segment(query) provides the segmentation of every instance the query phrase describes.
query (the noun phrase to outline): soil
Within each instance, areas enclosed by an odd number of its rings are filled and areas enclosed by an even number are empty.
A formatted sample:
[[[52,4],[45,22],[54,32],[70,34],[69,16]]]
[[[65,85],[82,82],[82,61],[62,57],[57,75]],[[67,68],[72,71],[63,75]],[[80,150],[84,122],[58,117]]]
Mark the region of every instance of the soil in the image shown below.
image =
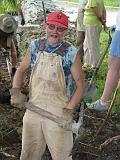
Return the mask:
[[[91,111],[87,109],[85,109],[84,121],[83,125],[84,129],[83,133],[76,139],[74,134],[75,143],[74,141],[74,144],[73,149],[71,153],[73,157],[73,160],[120,160],[120,118],[119,114],[112,114],[110,115],[101,131],[101,132],[98,133],[99,129],[101,125],[104,121],[106,116],[106,112],[99,112]],[[4,59],[1,59],[0,65],[1,63],[0,78],[0,160],[19,160],[19,157],[21,149],[21,140],[22,124],[22,120],[25,110],[23,107],[19,108],[14,108],[14,107],[10,105],[10,97],[9,90],[11,87],[11,82],[6,68],[5,63],[3,64]],[[24,43],[22,44],[21,42],[22,50],[25,50],[25,47],[28,41],[29,40],[38,36],[35,31],[31,30],[33,31],[25,32],[21,31],[21,36]],[[68,35],[65,39],[71,40],[71,42],[75,43],[75,29],[71,28]],[[100,147],[102,143],[103,143],[107,140],[118,135],[118,139],[111,141],[105,146]],[[28,89],[28,77],[24,80],[24,85],[23,90],[27,95]],[[51,160],[50,154],[47,148],[46,151],[44,155],[42,160]],[[76,110],[74,115],[74,119],[77,120],[77,117],[80,106],[78,106]],[[85,108],[87,107],[85,102],[81,102],[83,103]],[[29,71],[28,74],[29,75]]]
[[[86,110],[84,118],[84,129],[85,129],[83,134],[75,140],[74,146],[72,152],[73,160],[81,160],[79,159],[86,160],[119,160],[120,158],[120,136],[118,140],[113,141],[107,145],[100,149],[100,145],[108,139],[119,135],[120,131],[120,119],[119,115],[115,114],[110,116],[110,117],[107,121],[101,132],[97,135],[98,130],[106,115],[105,113],[97,113]],[[25,110],[21,108],[22,109],[15,108],[10,105],[8,101],[9,98],[7,94],[3,96],[6,97],[6,103],[5,101],[0,104],[0,160],[19,160],[19,157],[21,149],[21,138],[22,122],[22,118],[24,114]],[[44,155],[42,160],[52,160],[49,152],[47,148],[46,151]],[[78,113],[78,110],[76,110],[76,113]]]

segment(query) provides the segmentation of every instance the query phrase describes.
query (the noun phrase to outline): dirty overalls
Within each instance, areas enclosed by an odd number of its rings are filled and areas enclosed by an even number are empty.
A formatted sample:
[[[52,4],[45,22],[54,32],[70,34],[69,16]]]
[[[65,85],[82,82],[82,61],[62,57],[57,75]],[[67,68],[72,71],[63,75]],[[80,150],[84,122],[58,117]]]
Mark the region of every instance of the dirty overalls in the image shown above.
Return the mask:
[[[72,149],[73,143],[73,136],[71,131],[67,131],[62,128],[58,126],[58,124],[48,119],[28,110],[27,110],[24,116],[23,121],[22,147],[22,150],[20,160],[41,160],[42,157],[47,145],[50,152],[53,160],[72,160],[72,157],[70,156],[69,155]],[[31,76],[30,89],[30,97],[29,102],[30,102],[39,107],[58,116],[62,117],[63,115],[63,108],[67,107],[68,102],[68,98],[66,95],[66,87],[65,78],[62,66],[61,56],[56,54],[51,54],[44,51],[39,53],[38,59],[34,68]]]

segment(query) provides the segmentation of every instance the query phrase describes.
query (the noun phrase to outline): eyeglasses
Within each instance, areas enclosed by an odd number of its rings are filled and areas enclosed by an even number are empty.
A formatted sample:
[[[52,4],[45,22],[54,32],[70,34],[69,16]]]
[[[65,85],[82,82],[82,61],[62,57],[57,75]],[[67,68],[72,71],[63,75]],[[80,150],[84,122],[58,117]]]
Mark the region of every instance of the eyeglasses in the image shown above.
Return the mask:
[[[47,22],[47,25],[50,30],[54,30],[56,27],[58,32],[64,32],[62,31],[66,30],[66,28],[57,26],[53,24],[48,24]]]

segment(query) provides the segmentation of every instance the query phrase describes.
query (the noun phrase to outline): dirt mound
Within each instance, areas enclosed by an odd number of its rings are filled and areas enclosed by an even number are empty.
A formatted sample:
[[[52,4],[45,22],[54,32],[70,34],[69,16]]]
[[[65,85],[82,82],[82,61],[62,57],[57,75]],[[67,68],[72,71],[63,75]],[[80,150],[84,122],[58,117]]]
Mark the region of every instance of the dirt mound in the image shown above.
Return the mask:
[[[117,138],[110,141],[111,138],[112,140],[112,137],[118,136],[120,132],[120,126],[118,122],[120,121],[119,115],[112,115],[108,120],[102,131],[97,135],[98,130],[104,120],[105,115],[107,114],[99,113],[99,114],[94,112],[86,111],[84,119],[84,126],[85,130],[83,134],[74,142],[74,146],[72,151],[71,153],[73,156],[73,160],[81,160],[79,159],[86,160],[119,160],[120,158],[120,137],[117,137]],[[0,155],[0,159],[7,160],[7,159],[12,160],[19,160],[19,157],[21,149],[21,136],[22,120],[25,110],[21,109],[14,108],[8,104],[1,104],[0,107],[0,148],[1,146]],[[43,160],[52,160],[49,152],[46,148],[46,152],[43,157]],[[102,144],[109,139],[109,143],[107,143],[102,146],[100,145]]]

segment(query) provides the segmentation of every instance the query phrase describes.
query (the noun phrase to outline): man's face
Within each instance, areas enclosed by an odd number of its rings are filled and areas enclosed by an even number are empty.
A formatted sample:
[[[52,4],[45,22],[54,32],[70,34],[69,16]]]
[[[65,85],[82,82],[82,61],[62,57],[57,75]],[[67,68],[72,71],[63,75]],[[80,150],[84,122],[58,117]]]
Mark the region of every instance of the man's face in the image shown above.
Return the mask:
[[[61,42],[63,38],[67,33],[67,29],[60,26],[59,26],[52,24],[46,24],[46,30],[48,43],[51,45],[56,45],[60,43],[61,43]]]

